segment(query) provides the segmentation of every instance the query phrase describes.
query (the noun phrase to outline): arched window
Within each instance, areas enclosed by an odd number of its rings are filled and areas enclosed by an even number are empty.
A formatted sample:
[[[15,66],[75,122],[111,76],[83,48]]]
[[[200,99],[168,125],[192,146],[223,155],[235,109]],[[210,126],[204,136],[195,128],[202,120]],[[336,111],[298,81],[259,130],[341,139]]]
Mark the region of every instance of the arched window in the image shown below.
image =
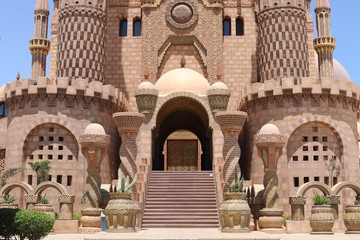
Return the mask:
[[[229,17],[225,17],[223,21],[223,36],[231,36],[231,18]]]
[[[241,17],[237,17],[236,20],[236,36],[243,36],[244,34],[244,22],[242,18]]]
[[[120,37],[124,37],[127,36],[127,30],[128,22],[125,18],[124,20],[121,20],[120,23],[119,35]]]
[[[133,22],[133,36],[141,36],[141,29],[142,25],[141,20],[140,18],[135,18]]]
[[[0,103],[0,118],[3,117],[7,117],[7,112],[5,103]]]

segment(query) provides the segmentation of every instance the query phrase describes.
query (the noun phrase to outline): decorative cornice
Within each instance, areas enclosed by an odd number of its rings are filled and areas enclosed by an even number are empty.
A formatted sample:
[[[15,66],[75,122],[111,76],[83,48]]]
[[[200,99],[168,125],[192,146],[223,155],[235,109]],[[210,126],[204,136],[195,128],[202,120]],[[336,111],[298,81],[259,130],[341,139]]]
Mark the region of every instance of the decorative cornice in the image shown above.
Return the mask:
[[[320,78],[321,83],[319,84],[315,78],[301,78],[301,84],[295,86],[293,78],[281,78],[282,86],[274,80],[268,80],[263,83],[256,83],[251,85],[243,92],[243,96],[238,109],[242,111],[250,111],[254,112],[261,111],[268,109],[270,105],[274,105],[277,107],[283,107],[291,105],[297,107],[308,105],[314,107],[318,107],[325,103],[327,103],[329,107],[341,107],[345,109],[350,109],[355,112],[358,110],[359,106],[360,86],[353,82],[339,81],[333,80],[330,78]]]
[[[285,138],[283,135],[279,134],[259,134],[254,136],[254,140],[255,144],[259,145],[262,144],[277,144],[281,146],[285,144]]]
[[[17,108],[21,109],[27,107],[38,107],[42,104],[45,103],[47,107],[56,107],[62,104],[69,108],[74,108],[78,106],[84,109],[89,109],[93,107],[97,107],[99,111],[106,111],[111,114],[115,112],[124,111],[128,111],[129,107],[128,102],[124,94],[114,87],[109,85],[104,86],[102,82],[93,81],[89,83],[87,79],[80,79],[58,78],[54,81],[46,77],[42,77],[37,79],[24,79],[20,81],[14,81],[5,85],[5,102],[10,115],[12,110]]]
[[[79,139],[79,143],[82,145],[91,144],[107,146],[110,144],[110,137],[109,135],[93,134],[82,134]]]

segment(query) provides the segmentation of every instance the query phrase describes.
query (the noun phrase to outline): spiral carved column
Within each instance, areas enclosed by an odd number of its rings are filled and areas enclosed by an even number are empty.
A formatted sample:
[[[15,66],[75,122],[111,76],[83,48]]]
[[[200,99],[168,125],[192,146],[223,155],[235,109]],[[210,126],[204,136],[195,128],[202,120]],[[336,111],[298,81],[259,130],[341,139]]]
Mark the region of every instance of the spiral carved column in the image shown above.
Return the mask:
[[[220,126],[224,137],[223,156],[224,160],[223,167],[223,172],[222,172],[225,182],[232,182],[233,174],[235,168],[238,164],[240,158],[241,152],[240,147],[238,143],[238,138],[244,124],[247,118],[247,113],[239,111],[226,111],[222,112],[215,113],[215,118],[217,122]]]
[[[263,182],[265,189],[264,195],[265,209],[260,210],[260,214],[259,225],[260,229],[266,232],[273,233],[278,233],[282,231],[283,219],[283,210],[279,207],[281,206],[279,198],[277,191],[278,186],[277,167],[277,163],[280,156],[281,156],[283,147],[285,143],[284,138],[280,133],[277,127],[271,124],[266,124],[268,125],[263,126],[259,134],[255,136],[255,144],[256,144],[259,157],[263,160],[264,168],[265,173]]]
[[[87,170],[88,174],[86,181],[86,191],[84,196],[85,206],[93,208],[98,208],[100,204],[101,200],[101,195],[100,191],[101,179],[100,174],[101,170],[100,166],[102,161],[107,154],[108,147],[110,143],[110,136],[106,135],[104,130],[102,126],[98,124],[91,124],[85,129],[84,133],[80,137],[81,152],[85,157],[87,161],[88,166]]]
[[[118,128],[119,133],[122,141],[120,149],[120,156],[121,162],[120,167],[126,176],[128,174],[131,180],[137,172],[136,158],[137,154],[137,149],[136,138],[140,128],[145,118],[144,114],[139,113],[135,112],[121,112],[113,114],[113,118]]]

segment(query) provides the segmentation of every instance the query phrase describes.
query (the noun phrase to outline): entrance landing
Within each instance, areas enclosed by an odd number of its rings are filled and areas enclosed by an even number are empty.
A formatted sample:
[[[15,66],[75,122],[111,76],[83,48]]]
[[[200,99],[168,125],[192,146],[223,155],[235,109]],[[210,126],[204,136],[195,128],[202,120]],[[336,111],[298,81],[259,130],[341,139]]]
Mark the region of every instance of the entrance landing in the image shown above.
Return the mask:
[[[47,236],[44,240],[62,240],[66,239],[77,240],[360,240],[360,235],[358,234],[351,235],[351,234],[336,233],[333,235],[321,235],[299,234],[275,234],[273,235],[257,231],[254,231],[250,233],[221,233],[217,228],[206,228],[202,229],[196,228],[178,228],[174,229],[168,228],[156,228],[152,229],[146,229],[133,233],[111,233],[101,232],[93,235],[77,234],[56,234]]]

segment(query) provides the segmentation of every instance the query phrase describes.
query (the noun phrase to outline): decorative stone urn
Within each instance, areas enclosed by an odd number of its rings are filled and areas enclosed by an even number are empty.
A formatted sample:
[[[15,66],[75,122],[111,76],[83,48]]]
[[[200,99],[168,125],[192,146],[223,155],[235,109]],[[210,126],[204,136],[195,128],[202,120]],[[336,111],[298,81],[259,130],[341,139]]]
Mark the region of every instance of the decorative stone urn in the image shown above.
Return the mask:
[[[155,88],[155,87],[151,82],[147,81],[147,78],[145,77],[146,81],[140,83],[136,91],[135,90],[135,95],[138,108],[140,113],[146,114],[150,114],[154,111],[156,104],[158,96],[158,92]]]
[[[41,212],[48,214],[53,217],[54,217],[55,213],[54,215],[54,209],[52,204],[42,204],[38,203],[34,205],[34,209],[32,210],[36,211]]]
[[[221,232],[250,232],[250,227],[251,211],[246,198],[247,197],[246,193],[224,193],[224,202],[221,204],[219,209],[221,217]]]
[[[133,195],[130,193],[110,193],[110,200],[105,210],[106,220],[108,228],[106,232],[135,232],[136,218],[137,214],[141,212],[140,208],[135,204],[133,202],[131,196]]]
[[[312,208],[311,212],[310,221],[310,226],[312,230],[311,234],[333,234],[332,229],[332,228],[334,224],[334,219],[333,210],[330,205],[314,205]]]
[[[210,89],[207,91],[210,107],[213,113],[215,113],[221,111],[226,111],[230,96],[231,92],[228,88],[225,83],[221,82],[215,82],[215,83],[211,85]]]
[[[347,230],[346,233],[351,234],[360,234],[360,205],[349,205],[345,207],[344,223]]]
[[[259,226],[261,231],[269,233],[283,233],[286,231],[283,227],[284,222],[283,217],[283,210],[279,207],[281,206],[277,190],[279,184],[277,174],[277,162],[282,153],[282,150],[285,143],[284,137],[280,133],[279,129],[274,124],[265,124],[260,130],[258,135],[255,135],[255,142],[259,156],[262,160],[264,165],[264,170],[265,172],[263,182],[265,189],[263,197],[265,204],[265,208],[260,211]]]

